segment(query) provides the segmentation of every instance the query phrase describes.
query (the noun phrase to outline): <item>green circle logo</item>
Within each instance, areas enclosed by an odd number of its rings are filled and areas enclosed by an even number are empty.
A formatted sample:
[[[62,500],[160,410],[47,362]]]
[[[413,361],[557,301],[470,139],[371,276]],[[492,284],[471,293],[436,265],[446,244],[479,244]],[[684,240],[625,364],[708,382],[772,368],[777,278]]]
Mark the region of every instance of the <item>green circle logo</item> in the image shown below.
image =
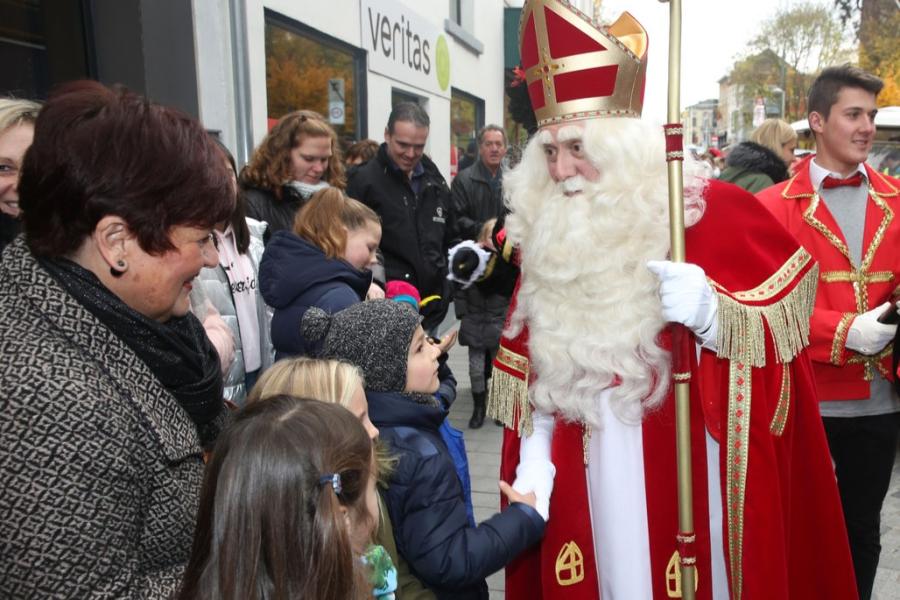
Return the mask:
[[[437,39],[436,48],[436,73],[439,86],[442,91],[446,91],[450,82],[450,61],[449,50],[447,42],[443,35],[439,35]]]

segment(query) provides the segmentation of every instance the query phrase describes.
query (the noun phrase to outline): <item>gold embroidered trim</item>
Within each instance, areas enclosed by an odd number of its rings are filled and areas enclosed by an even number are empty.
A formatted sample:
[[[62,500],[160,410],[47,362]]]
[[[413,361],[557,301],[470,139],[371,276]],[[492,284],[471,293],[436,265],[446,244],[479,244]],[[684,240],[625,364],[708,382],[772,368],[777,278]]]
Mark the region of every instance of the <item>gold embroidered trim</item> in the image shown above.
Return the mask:
[[[767,300],[781,293],[792,282],[795,275],[813,259],[804,247],[800,247],[785,263],[782,267],[760,285],[750,290],[735,292],[731,294],[737,300],[750,302]]]
[[[730,364],[726,472],[726,491],[729,559],[732,577],[732,600],[740,600],[742,589],[742,554],[743,532],[749,440],[751,397],[751,365],[739,360],[731,360]]]
[[[816,195],[812,193],[790,194],[789,191],[793,185],[798,176],[799,175],[794,175],[788,182],[785,186],[782,192],[782,198],[787,199],[791,199],[810,198]]]
[[[891,197],[900,194],[900,190],[899,190],[881,173],[877,171],[873,171],[872,174],[880,180],[883,186],[890,189],[892,191],[885,193],[880,193],[873,190],[870,184],[870,192],[875,194],[879,196]]]
[[[875,205],[883,211],[884,215],[864,256],[860,269],[862,271],[868,271],[870,266],[874,259],[875,254],[883,241],[886,231],[893,219],[893,212],[883,199],[869,187],[869,195],[872,199]]]
[[[803,214],[803,219],[819,232],[846,257],[852,269],[851,271],[834,271],[823,273],[823,281],[829,283],[851,281],[857,307],[857,312],[861,313],[868,310],[868,283],[891,281],[891,279],[884,279],[886,271],[870,273],[869,269],[877,251],[883,241],[887,230],[894,217],[893,211],[879,195],[869,186],[868,194],[872,201],[882,212],[883,216],[858,268],[854,266],[846,246],[842,240],[813,215],[820,201],[818,194],[813,194],[811,203]]]
[[[857,269],[850,271],[829,271],[821,274],[820,279],[826,283],[851,283],[853,290],[858,312],[861,313],[868,311],[869,296],[868,298],[868,285],[874,283],[887,283],[893,281],[894,277],[893,273],[889,271],[867,272],[861,269]]]
[[[868,356],[867,355],[855,354],[847,360],[847,364],[864,364],[864,373],[863,377],[865,381],[873,381],[877,370],[885,379],[889,379],[889,371],[883,365],[884,359],[892,355],[893,351],[893,343],[889,343],[888,346],[876,355]]]
[[[679,382],[686,382],[690,381],[691,377],[691,372],[676,372],[672,374],[672,376],[674,381]]]
[[[583,446],[583,462],[586,467],[589,463],[589,445],[592,433],[592,426],[586,423],[582,423],[583,430],[583,434],[582,438]]]
[[[803,215],[804,220],[823,235],[826,239],[844,255],[852,265],[852,261],[850,258],[849,252],[845,243],[821,221],[817,218],[814,214],[818,207],[820,200],[819,195],[814,193],[810,203]]]
[[[789,293],[774,303],[764,306],[749,306],[723,293],[717,294],[719,303],[717,340],[718,356],[746,362],[755,367],[765,366],[765,324],[769,328],[774,344],[776,362],[788,363],[808,344],[810,321],[815,297],[818,275],[818,265],[813,265]],[[722,288],[713,282],[714,287]]]
[[[841,366],[841,359],[846,344],[846,340],[850,324],[857,315],[853,313],[844,313],[836,328],[832,346],[831,357],[831,363],[837,366]]]
[[[771,433],[777,436],[781,436],[786,426],[789,414],[791,389],[790,388],[790,364],[783,364],[781,388],[780,386],[779,400],[774,413],[772,421],[769,428]]]
[[[517,430],[519,435],[530,435],[533,430],[531,405],[528,400],[528,392],[529,362],[526,357],[511,351],[501,346],[497,354],[497,359],[499,363],[507,366],[521,373],[521,377],[513,375],[499,368],[493,370],[487,401],[486,415],[490,418],[501,421],[507,428],[514,429],[518,416],[518,426]]]

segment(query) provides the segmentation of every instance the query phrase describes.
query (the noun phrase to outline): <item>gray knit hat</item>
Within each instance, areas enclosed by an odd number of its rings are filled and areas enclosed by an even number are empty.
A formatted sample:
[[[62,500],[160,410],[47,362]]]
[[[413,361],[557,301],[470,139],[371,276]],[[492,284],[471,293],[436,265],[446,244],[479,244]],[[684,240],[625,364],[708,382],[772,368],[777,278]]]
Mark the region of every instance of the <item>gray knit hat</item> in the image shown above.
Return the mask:
[[[302,317],[301,330],[303,335],[309,342],[322,343],[321,357],[347,361],[362,369],[367,390],[379,392],[403,392],[406,384],[408,355],[413,335],[421,320],[420,316],[399,303],[391,300],[373,300],[357,304],[331,315],[316,307],[309,308]]]

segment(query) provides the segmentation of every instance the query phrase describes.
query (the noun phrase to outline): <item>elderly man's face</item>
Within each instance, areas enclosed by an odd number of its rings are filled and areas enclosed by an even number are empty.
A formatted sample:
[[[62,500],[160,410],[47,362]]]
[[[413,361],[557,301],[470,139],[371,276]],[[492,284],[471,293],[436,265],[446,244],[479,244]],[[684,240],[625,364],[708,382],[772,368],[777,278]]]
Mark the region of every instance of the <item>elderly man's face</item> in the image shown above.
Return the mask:
[[[544,126],[538,134],[543,147],[549,173],[555,182],[561,183],[574,177],[580,177],[591,182],[596,182],[600,176],[600,172],[587,157],[582,139],[583,133],[583,125],[576,123]]]

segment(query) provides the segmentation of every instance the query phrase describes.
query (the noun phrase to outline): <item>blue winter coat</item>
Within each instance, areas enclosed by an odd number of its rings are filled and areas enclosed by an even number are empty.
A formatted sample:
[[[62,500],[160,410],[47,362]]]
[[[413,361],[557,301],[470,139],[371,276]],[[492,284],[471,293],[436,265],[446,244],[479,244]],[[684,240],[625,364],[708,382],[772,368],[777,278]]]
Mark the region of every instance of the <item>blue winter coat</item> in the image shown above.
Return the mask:
[[[259,268],[260,291],[266,303],[275,310],[272,322],[272,342],[276,352],[276,360],[293,355],[313,355],[319,350],[306,341],[300,332],[300,322],[307,309],[313,305],[332,314],[359,302],[365,298],[372,280],[371,271],[360,271],[342,259],[328,259],[322,250],[293,233],[286,231],[274,232],[265,249]]]
[[[438,430],[447,413],[443,407],[417,403],[409,396],[397,393],[367,392],[370,419],[380,429],[380,437],[398,461],[385,493],[385,500],[390,516],[399,553],[405,558],[414,574],[440,598],[488,599],[487,576],[501,569],[521,552],[539,541],[544,532],[544,521],[536,511],[528,505],[516,503],[475,527],[469,525],[463,492],[452,458]]]

